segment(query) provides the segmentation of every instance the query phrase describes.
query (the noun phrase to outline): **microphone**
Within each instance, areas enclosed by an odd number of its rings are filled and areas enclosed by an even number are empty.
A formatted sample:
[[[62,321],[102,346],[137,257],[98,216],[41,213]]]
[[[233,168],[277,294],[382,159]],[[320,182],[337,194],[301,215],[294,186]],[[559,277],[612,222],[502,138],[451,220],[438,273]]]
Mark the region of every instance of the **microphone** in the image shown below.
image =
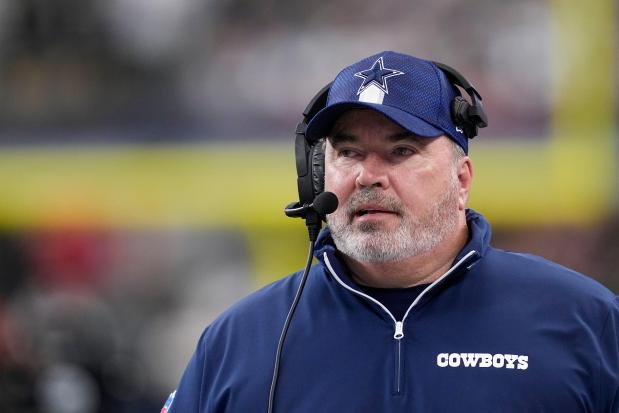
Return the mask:
[[[334,212],[337,208],[339,203],[336,195],[331,192],[321,192],[310,205],[306,204],[302,205],[298,202],[291,203],[283,210],[288,217],[297,218],[307,218],[308,212],[313,211],[323,216]]]
[[[331,192],[322,192],[316,197],[311,205],[313,209],[321,215],[326,215],[334,212],[337,208],[339,204],[337,196]]]

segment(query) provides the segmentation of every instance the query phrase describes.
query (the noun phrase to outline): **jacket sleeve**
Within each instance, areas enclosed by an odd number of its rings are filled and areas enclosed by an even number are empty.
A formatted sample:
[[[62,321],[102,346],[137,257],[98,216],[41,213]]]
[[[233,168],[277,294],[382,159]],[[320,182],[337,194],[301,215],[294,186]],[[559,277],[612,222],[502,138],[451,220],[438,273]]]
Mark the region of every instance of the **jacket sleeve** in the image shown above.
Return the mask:
[[[168,410],[163,409],[161,413],[196,413],[201,412],[203,408],[202,401],[203,386],[205,366],[205,350],[204,342],[207,329],[201,336],[196,349],[187,366],[181,378],[179,385],[168,401]]]
[[[600,345],[601,350],[600,365],[600,381],[599,392],[600,408],[597,410],[601,413],[615,413],[619,412],[619,297],[615,297],[602,331]]]

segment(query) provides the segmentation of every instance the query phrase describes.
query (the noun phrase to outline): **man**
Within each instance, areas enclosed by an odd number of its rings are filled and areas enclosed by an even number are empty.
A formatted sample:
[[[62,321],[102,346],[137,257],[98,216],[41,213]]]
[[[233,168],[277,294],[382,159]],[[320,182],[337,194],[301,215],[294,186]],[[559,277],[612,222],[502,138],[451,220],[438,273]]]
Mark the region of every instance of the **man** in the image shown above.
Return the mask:
[[[317,240],[315,255],[319,263],[312,268],[283,348],[273,410],[284,412],[619,412],[619,298],[591,279],[539,257],[498,250],[490,246],[490,226],[480,214],[465,208],[473,177],[464,125],[454,120],[451,105],[459,94],[444,72],[431,62],[392,52],[383,52],[347,67],[334,80],[326,106],[308,124],[307,135],[316,139],[324,137],[325,189],[336,194],[340,203]],[[171,404],[170,412],[265,412],[279,335],[300,279],[299,272],[263,288],[229,309],[205,330]]]

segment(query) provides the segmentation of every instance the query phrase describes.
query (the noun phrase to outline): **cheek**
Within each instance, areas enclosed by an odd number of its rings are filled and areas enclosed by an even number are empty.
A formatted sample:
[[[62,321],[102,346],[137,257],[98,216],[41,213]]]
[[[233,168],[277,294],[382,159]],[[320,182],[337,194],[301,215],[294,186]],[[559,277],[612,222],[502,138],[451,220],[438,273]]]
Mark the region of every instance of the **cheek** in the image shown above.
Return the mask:
[[[433,206],[435,201],[439,198],[444,191],[445,185],[442,178],[438,176],[437,172],[431,169],[425,170],[417,170],[413,173],[409,171],[397,175],[391,178],[392,188],[396,194],[404,204],[414,209],[418,209],[425,205]]]
[[[350,173],[346,173],[338,168],[334,168],[332,165],[326,164],[325,167],[325,190],[335,193],[337,195],[344,195],[351,189],[347,189],[353,181]]]

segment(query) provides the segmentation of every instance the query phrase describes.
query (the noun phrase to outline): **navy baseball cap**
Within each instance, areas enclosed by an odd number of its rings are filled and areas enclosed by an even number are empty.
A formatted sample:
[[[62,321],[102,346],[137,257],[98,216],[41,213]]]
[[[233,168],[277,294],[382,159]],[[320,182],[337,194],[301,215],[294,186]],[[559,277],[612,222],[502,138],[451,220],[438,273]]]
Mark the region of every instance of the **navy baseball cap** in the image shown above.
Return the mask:
[[[468,141],[462,129],[454,124],[451,115],[451,102],[461,92],[451,84],[443,72],[432,62],[392,51],[384,52],[368,57],[342,70],[335,79],[329,91],[326,106],[315,115],[308,124],[306,135],[310,140],[320,139],[328,135],[334,123],[345,111],[355,108],[365,108],[377,111],[413,134],[424,137],[435,137],[446,135],[454,141],[468,154]]]

